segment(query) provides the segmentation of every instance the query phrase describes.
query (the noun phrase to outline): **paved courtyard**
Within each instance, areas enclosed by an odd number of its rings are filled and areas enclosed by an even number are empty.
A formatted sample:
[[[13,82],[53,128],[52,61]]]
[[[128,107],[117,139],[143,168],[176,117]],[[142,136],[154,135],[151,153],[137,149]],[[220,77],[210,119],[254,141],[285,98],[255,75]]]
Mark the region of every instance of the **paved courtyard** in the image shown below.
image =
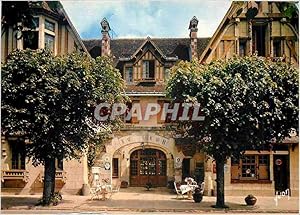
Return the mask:
[[[38,200],[42,196],[38,195],[8,195],[2,194],[2,206],[1,204],[2,213],[11,213],[24,211],[24,213],[40,213],[50,211],[59,213],[66,212],[118,212],[128,213],[137,212],[149,212],[192,213],[199,213],[203,212],[208,213],[220,213],[224,212],[247,213],[298,213],[299,209],[299,198],[293,197],[288,200],[287,197],[279,199],[277,206],[274,197],[263,197],[257,196],[258,200],[256,206],[246,206],[244,200],[245,196],[226,196],[226,203],[229,207],[229,209],[215,209],[211,207],[215,202],[216,198],[205,196],[204,197],[201,203],[196,203],[192,200],[184,199],[176,199],[176,194],[170,192],[170,190],[163,188],[156,188],[148,191],[144,188],[128,188],[126,189],[121,189],[119,193],[114,194],[111,199],[105,200],[92,200],[87,196],[63,195],[63,199],[58,206],[46,207],[35,206]]]

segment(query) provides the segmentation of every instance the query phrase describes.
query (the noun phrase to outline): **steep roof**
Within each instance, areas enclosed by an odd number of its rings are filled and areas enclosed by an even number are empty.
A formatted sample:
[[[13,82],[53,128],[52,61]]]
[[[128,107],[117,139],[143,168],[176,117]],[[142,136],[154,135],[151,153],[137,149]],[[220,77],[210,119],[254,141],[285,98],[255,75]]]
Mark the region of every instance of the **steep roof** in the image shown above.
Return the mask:
[[[30,7],[37,13],[41,13],[66,23],[70,28],[75,38],[74,38],[84,52],[88,53],[88,52],[76,29],[72,23],[69,17],[64,9],[62,4],[58,1],[39,1],[35,2],[30,2]]]
[[[190,38],[152,38],[151,41],[168,57],[177,57],[182,60],[189,60],[190,58],[189,50],[190,46]],[[112,54],[116,57],[116,61],[120,58],[126,58],[132,56],[143,43],[145,42],[146,38],[140,38],[136,39],[111,39],[110,46],[111,44],[111,50]],[[91,40],[83,40],[83,42],[92,57],[96,57],[101,55],[101,39],[93,39]],[[210,38],[198,38],[197,49],[197,53],[200,55],[208,44]]]

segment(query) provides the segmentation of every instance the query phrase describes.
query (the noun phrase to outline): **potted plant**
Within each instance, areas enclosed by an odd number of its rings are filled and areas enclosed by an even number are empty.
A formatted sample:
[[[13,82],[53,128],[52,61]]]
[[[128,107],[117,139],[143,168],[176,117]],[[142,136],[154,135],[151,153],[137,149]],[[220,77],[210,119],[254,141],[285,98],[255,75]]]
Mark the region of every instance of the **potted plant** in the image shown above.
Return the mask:
[[[149,189],[152,188],[152,183],[151,182],[147,182],[146,185],[147,191],[151,190]]]
[[[203,195],[200,188],[196,188],[194,193],[193,196],[194,202],[199,203],[202,201],[203,197]]]
[[[251,194],[249,194],[245,199],[246,204],[249,205],[255,205],[255,204],[257,200],[257,198]]]

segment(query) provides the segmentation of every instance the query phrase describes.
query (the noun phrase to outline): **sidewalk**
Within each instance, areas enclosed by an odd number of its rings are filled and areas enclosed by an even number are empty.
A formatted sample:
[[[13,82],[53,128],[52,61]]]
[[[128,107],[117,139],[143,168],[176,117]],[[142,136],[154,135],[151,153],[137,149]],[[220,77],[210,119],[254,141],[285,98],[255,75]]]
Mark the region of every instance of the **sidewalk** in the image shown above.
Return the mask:
[[[87,196],[63,195],[63,199],[58,206],[46,207],[34,206],[40,197],[40,195],[2,195],[2,210],[32,210],[32,214],[36,210],[52,210],[74,212],[94,212],[117,211],[121,211],[125,213],[136,212],[173,212],[194,213],[207,212],[211,213],[218,212],[230,212],[243,213],[247,212],[254,213],[298,213],[299,209],[299,199],[295,197],[290,198],[288,201],[287,197],[279,199],[277,207],[274,197],[257,197],[258,200],[255,206],[246,206],[244,200],[245,196],[227,196],[225,199],[229,209],[215,209],[210,206],[215,205],[216,198],[212,197],[204,196],[201,203],[196,203],[192,200],[186,200],[176,199],[176,194],[170,193],[169,189],[161,188],[156,188],[148,191],[144,188],[128,188],[126,189],[121,189],[119,193],[114,194],[111,199],[105,201],[99,200],[92,200]]]

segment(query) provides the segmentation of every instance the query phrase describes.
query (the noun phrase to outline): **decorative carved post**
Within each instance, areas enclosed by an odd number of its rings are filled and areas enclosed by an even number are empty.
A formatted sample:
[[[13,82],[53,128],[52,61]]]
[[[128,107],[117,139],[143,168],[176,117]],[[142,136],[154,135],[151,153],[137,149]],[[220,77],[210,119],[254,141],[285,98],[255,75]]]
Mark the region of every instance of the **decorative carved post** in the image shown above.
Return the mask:
[[[196,60],[198,59],[197,50],[197,33],[198,29],[197,26],[199,21],[198,20],[195,16],[191,19],[189,26],[190,33],[190,37],[191,45],[190,43],[191,51],[191,59],[194,60],[194,59]]]
[[[102,31],[101,29],[102,36],[101,53],[102,56],[105,55],[107,56],[111,54],[110,45],[110,34],[109,36],[110,27],[108,22],[105,17],[101,22]]]
[[[250,56],[253,52],[253,46],[252,42],[253,44],[252,31],[252,21],[250,21],[252,20],[248,21],[248,29],[249,43],[249,54]]]

